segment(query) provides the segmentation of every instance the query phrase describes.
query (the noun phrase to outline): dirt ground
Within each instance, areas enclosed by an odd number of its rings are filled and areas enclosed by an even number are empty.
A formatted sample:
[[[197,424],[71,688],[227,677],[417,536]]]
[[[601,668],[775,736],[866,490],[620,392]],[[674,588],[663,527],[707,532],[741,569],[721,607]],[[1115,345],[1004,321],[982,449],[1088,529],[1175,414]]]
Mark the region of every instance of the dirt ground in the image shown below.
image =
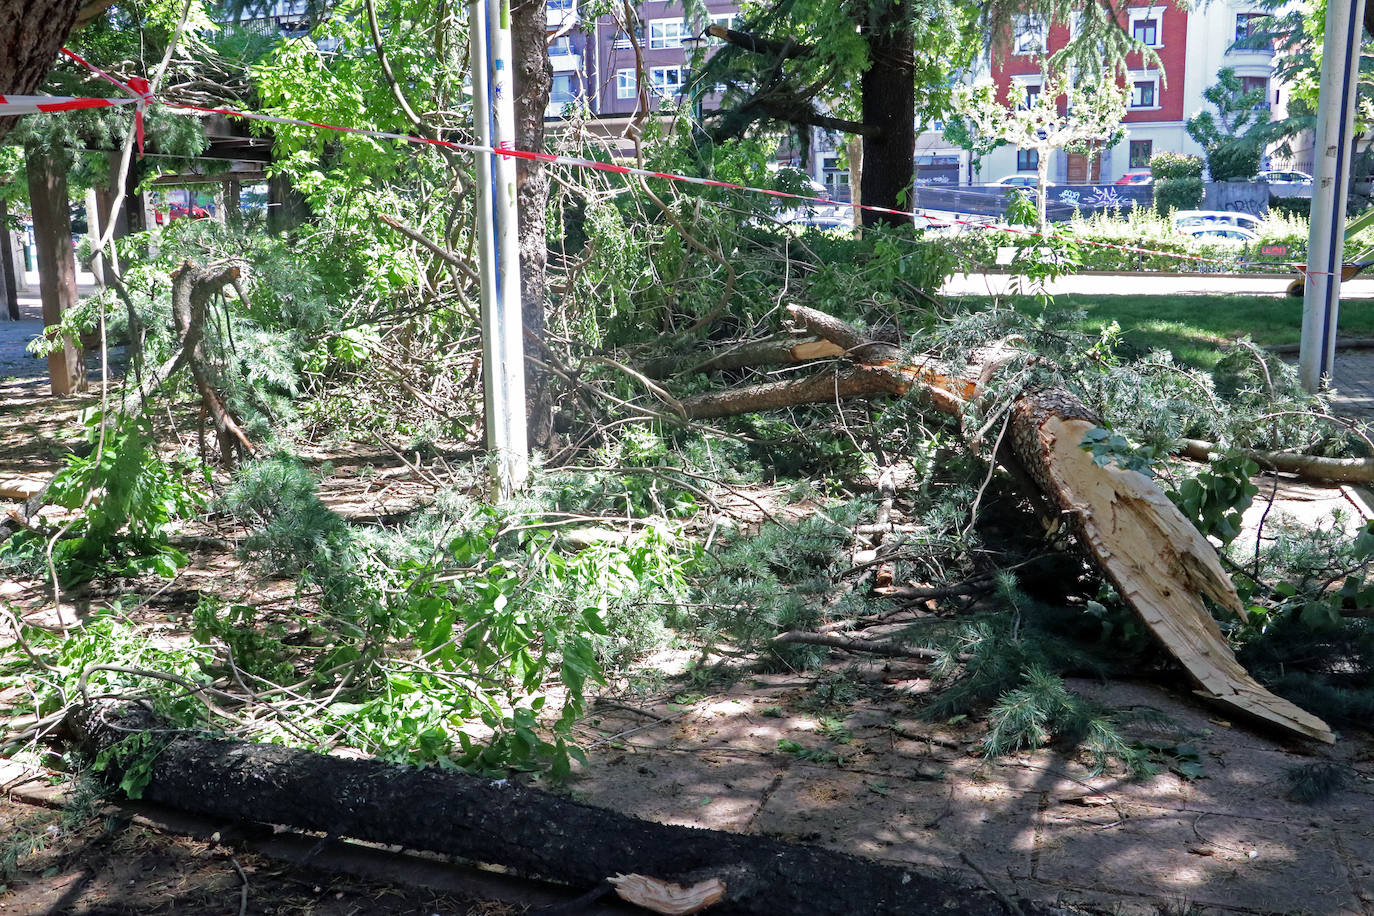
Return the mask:
[[[840,657],[823,672],[765,675],[743,673],[735,682],[674,680],[659,694],[606,698],[580,727],[591,761],[567,790],[578,799],[659,821],[768,835],[829,846],[991,887],[1011,896],[1065,904],[1066,912],[1374,914],[1374,741],[1365,733],[1344,735],[1335,746],[1293,745],[1224,718],[1189,695],[1183,683],[1072,683],[1073,688],[1116,708],[1152,707],[1174,724],[1158,733],[1166,772],[1144,783],[1092,774],[1082,759],[1043,750],[989,763],[980,753],[978,728],[966,722],[930,723],[919,716],[919,702],[931,684],[920,669],[895,663]],[[316,838],[220,835],[217,825],[178,825],[174,818],[121,807],[76,820],[36,803],[49,773],[0,763],[0,916],[7,913],[137,914],[499,914],[523,912],[559,899],[516,886],[494,887],[475,875],[345,844],[319,850]],[[29,382],[0,385],[0,480],[51,475],[62,450],[78,438],[75,402],[56,405]],[[234,531],[193,531],[193,563],[174,583],[126,583],[159,595],[140,611],[175,624],[207,589],[234,600],[258,600],[290,585],[255,580],[232,559]],[[383,516],[422,494],[426,482],[398,457],[374,449],[363,457],[378,473],[342,461],[321,492],[339,511],[358,518]],[[1334,796],[1314,805],[1288,798],[1289,774],[1315,762],[1328,762],[1342,777]],[[1300,516],[1354,505],[1354,493],[1284,484],[1280,509]],[[22,614],[44,602],[41,582],[0,582],[0,600]],[[669,672],[684,659],[665,656]],[[604,912],[600,904],[570,912]]]

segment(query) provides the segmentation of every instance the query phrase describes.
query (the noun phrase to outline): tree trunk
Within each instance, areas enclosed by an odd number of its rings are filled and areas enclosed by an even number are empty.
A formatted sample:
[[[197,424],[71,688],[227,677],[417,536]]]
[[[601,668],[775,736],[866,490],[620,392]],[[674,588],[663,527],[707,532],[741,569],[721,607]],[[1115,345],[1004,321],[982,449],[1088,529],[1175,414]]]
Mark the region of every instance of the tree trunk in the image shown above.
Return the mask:
[[[275,234],[291,230],[304,224],[312,215],[309,203],[305,197],[291,182],[287,175],[278,173],[268,179],[269,197],[269,205],[267,218],[268,230]]]
[[[1050,157],[1052,153],[1050,149],[1046,148],[1038,150],[1037,157],[1037,201],[1036,201],[1039,231],[1043,233],[1047,231],[1047,223],[1048,169]]]
[[[861,76],[861,101],[864,125],[878,129],[878,135],[864,137],[861,199],[866,206],[908,211],[914,175],[914,113],[915,107],[913,38],[910,20],[910,0],[894,0],[871,27],[869,34],[869,67]],[[895,214],[863,211],[863,225],[907,225],[911,220]]]
[[[61,150],[51,151],[26,147],[26,166],[38,261],[43,318],[45,329],[59,325],[64,313],[78,304],[75,256],[72,242],[65,155]],[[52,394],[64,397],[86,389],[84,358],[76,341],[64,336],[60,347],[49,354],[48,361]]]
[[[853,206],[851,213],[852,224],[856,230],[861,230],[863,223],[863,212],[860,208],[863,202],[862,187],[864,138],[856,136],[851,136],[846,143],[849,170],[850,201]]]
[[[796,845],[765,837],[658,824],[578,803],[535,789],[460,772],[329,756],[278,746],[180,736],[149,761],[150,779],[142,794],[146,800],[217,818],[263,823],[456,856],[475,862],[500,865],[524,876],[560,882],[576,888],[593,888],[621,873],[693,884],[715,878],[724,884],[723,900],[709,909],[710,914],[807,914],[811,916],[933,913],[1002,915],[1004,905],[987,892],[962,886],[951,880],[816,847]],[[115,745],[132,733],[162,725],[140,707],[113,707],[107,704],[84,710],[68,722],[84,752],[94,755]],[[117,783],[124,767],[137,763],[115,753],[107,776]],[[1022,901],[1026,913],[1046,913],[1049,909]]]
[[[18,300],[17,276],[14,267],[14,253],[12,245],[13,236],[8,224],[8,203],[4,198],[0,198],[0,299],[8,318],[15,321],[20,320],[21,316]]]
[[[543,358],[541,347],[545,332],[546,269],[548,244],[545,214],[548,197],[548,179],[543,161],[517,159],[518,230],[520,257],[522,316],[525,333],[524,348],[527,357]],[[547,51],[546,0],[525,0],[512,4],[511,28],[515,67],[515,145],[521,150],[544,151],[544,116],[550,93],[552,73]],[[550,377],[527,358],[525,370],[528,441],[533,448],[549,449],[552,437],[553,402]]]
[[[59,51],[76,22],[77,15],[86,0],[0,0],[0,94],[34,94],[53,65]],[[16,123],[16,118],[0,118],[0,139],[4,138]]]
[[[1329,742],[1335,739],[1326,723],[1269,692],[1251,678],[1235,658],[1201,596],[1241,616],[1245,609],[1211,546],[1148,476],[1113,465],[1099,466],[1081,445],[1087,432],[1101,426],[1101,420],[1065,388],[1023,391],[1012,403],[1008,430],[1009,456],[1074,531],[1086,553],[1122,597],[1197,682],[1202,696],[1297,734]],[[807,378],[702,395],[681,402],[689,418],[715,417],[855,396],[902,395],[915,388],[926,392],[940,411],[960,417],[967,403],[979,399],[997,367],[1015,354],[999,347],[973,352],[968,366],[951,367],[933,359],[902,360],[901,348],[869,340],[844,322],[810,308],[789,306],[793,318],[812,333],[839,346],[860,364]]]

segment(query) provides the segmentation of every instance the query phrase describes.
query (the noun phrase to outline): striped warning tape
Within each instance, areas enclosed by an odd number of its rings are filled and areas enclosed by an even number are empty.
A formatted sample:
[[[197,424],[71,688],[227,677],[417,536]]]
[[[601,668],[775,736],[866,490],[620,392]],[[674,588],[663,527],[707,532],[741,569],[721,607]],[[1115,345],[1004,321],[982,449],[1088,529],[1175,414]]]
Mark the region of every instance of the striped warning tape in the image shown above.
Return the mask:
[[[137,104],[139,145],[142,150],[142,112],[147,105],[158,104],[171,112],[196,112],[297,127],[319,129],[481,154],[498,155],[555,165],[596,170],[619,175],[654,179],[761,194],[794,201],[899,216],[912,221],[925,219],[928,225],[956,225],[1051,241],[1068,241],[1066,237],[1034,229],[995,222],[933,216],[919,211],[907,211],[751,186],[696,176],[669,173],[593,159],[517,149],[503,145],[498,147],[363,128],[343,126],[226,108],[163,102],[151,96],[147,81],[137,78],[124,82],[103,71],[64,47],[63,54],[135,97],[127,99],[69,98],[22,96],[0,96],[0,116]],[[1188,262],[1232,266],[1232,260],[1084,239],[1072,239],[1079,245],[1128,253],[1163,257]],[[1287,273],[1304,265],[1288,262],[1257,265]],[[26,100],[11,110],[4,100]]]

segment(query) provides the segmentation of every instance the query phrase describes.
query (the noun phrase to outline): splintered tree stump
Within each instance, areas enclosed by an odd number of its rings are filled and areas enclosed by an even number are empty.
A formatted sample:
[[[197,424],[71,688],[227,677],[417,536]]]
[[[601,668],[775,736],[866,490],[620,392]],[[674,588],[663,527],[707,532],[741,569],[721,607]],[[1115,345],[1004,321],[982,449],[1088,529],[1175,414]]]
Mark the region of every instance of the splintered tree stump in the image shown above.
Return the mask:
[[[988,893],[907,868],[765,837],[658,824],[572,801],[543,791],[461,772],[329,756],[277,746],[182,735],[174,736],[150,764],[150,778],[141,796],[147,800],[215,818],[288,826],[297,830],[451,855],[473,862],[503,866],[523,876],[589,889],[614,879],[626,898],[660,907],[657,912],[837,916],[938,913],[1004,916],[1002,904]],[[104,702],[83,708],[69,719],[68,728],[78,747],[92,756],[112,747],[133,733],[158,732],[162,724],[142,707]],[[112,753],[108,778],[116,784],[131,761]],[[1047,909],[1023,902],[1025,913],[1046,913]]]
[[[1199,695],[1305,737],[1332,743],[1334,735],[1325,722],[1263,688],[1238,663],[1203,600],[1204,595],[1229,611],[1243,616],[1244,608],[1214,549],[1147,475],[1111,464],[1098,465],[1081,445],[1086,432],[1102,425],[1100,419],[1066,388],[1050,388],[1022,392],[1013,402],[1007,435],[1014,460],[1077,536],[1086,553],[1127,603],[1197,683]],[[834,343],[858,362],[805,378],[709,393],[682,401],[689,418],[708,418],[861,396],[904,395],[915,389],[928,394],[936,410],[959,417],[968,403],[977,401],[996,369],[1013,354],[1004,345],[975,352],[966,366],[950,366],[932,358],[906,356],[889,344],[867,340],[848,324],[816,310],[794,305],[787,308],[795,321],[811,333]]]

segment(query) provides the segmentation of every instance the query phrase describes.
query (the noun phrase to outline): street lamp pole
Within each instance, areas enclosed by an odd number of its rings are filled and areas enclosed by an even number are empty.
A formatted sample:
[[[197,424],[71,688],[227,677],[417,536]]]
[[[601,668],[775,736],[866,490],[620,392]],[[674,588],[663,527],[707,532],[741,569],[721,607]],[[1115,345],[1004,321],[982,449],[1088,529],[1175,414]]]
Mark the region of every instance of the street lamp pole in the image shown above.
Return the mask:
[[[1318,110],[1318,120],[1314,143],[1313,190],[1299,362],[1300,381],[1310,393],[1330,384],[1333,369],[1344,244],[1345,207],[1350,179],[1350,155],[1365,0],[1328,3]]]
[[[486,431],[497,500],[506,500],[525,484],[529,472],[518,238],[515,160],[492,152],[476,155],[478,200],[477,215],[480,261],[482,341]],[[474,121],[480,146],[514,149],[513,58],[510,31],[510,0],[473,0],[469,22],[473,52]]]

